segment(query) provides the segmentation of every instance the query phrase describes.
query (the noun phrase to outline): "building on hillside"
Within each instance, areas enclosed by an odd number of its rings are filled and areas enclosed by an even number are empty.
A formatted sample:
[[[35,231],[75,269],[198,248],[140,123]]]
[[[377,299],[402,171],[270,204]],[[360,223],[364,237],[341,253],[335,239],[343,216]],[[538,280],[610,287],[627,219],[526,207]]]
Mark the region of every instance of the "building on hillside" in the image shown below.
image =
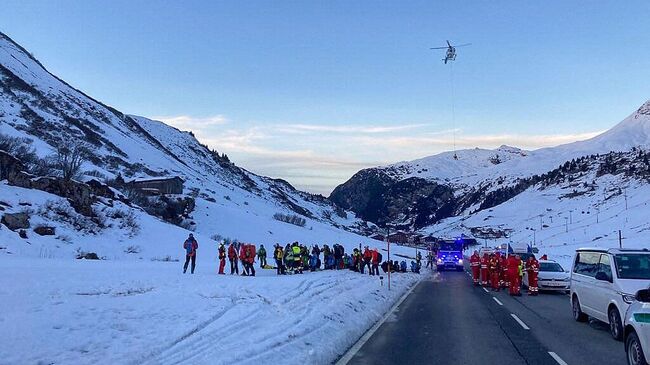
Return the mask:
[[[126,184],[131,187],[143,191],[150,195],[159,194],[183,194],[184,180],[177,176],[173,177],[167,178],[135,180]]]

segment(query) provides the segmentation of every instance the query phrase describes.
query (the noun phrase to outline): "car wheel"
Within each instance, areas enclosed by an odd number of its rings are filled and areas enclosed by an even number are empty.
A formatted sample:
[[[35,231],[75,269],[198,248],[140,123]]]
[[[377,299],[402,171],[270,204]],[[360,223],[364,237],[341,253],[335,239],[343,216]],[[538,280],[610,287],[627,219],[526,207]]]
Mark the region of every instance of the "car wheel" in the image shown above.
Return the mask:
[[[625,349],[626,349],[627,361],[629,365],[649,365],[646,361],[640,341],[636,333],[633,330],[628,336],[626,340]]]
[[[578,322],[586,322],[588,318],[586,314],[581,311],[580,303],[578,297],[574,296],[572,300],[572,310],[574,319]]]
[[[620,341],[623,339],[623,329],[621,320],[620,315],[616,307],[609,308],[608,314],[610,330],[611,335],[615,340]]]

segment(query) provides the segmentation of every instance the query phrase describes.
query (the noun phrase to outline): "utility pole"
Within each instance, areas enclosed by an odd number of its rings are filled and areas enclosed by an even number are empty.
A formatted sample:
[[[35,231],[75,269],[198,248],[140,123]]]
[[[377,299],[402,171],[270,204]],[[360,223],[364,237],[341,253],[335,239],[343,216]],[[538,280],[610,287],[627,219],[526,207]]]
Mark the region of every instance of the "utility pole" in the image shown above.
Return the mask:
[[[572,214],[573,210],[571,210],[573,209],[569,210],[570,216],[570,224],[573,224],[572,218]]]
[[[568,233],[568,219],[569,219],[568,217],[564,217],[565,221],[565,232]]]
[[[619,246],[619,248],[623,249],[622,248],[622,234],[621,230],[618,230]]]
[[[391,282],[390,277],[391,279],[391,270],[392,262],[390,259],[390,228],[391,227],[387,226],[387,233],[386,240],[387,246],[388,266],[388,290],[390,290],[390,286]]]
[[[543,228],[543,215],[540,215],[540,230],[544,229]]]
[[[626,189],[624,189],[625,206],[625,210],[628,210],[628,203]]]
[[[596,212],[597,223],[599,223],[599,207],[598,209],[597,207]]]

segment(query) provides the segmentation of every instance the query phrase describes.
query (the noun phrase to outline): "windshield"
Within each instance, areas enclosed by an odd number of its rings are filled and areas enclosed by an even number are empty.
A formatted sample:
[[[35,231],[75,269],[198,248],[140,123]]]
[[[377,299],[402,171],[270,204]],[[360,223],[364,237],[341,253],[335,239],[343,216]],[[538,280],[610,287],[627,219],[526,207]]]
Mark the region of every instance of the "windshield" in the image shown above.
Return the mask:
[[[453,242],[440,242],[439,245],[439,250],[442,251],[460,251],[462,250],[460,245]]]
[[[540,263],[540,271],[551,272],[564,272],[564,270],[560,264],[556,263]]]
[[[615,256],[616,270],[618,278],[623,279],[635,279],[650,280],[650,254],[620,254]]]

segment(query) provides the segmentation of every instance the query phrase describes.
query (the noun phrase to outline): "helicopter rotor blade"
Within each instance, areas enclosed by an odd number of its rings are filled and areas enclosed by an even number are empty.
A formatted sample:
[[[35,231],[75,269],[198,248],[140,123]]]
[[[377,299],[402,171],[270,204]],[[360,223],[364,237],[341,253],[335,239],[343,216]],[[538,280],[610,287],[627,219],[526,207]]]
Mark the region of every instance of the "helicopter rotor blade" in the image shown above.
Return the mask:
[[[449,41],[448,39],[447,41],[446,41],[449,47],[453,47],[452,46]]]
[[[462,47],[472,45],[472,43],[465,43],[467,44],[463,44],[455,46],[453,47]]]
[[[446,47],[435,47],[429,48],[433,50],[436,49],[448,49],[448,47],[444,46]]]

